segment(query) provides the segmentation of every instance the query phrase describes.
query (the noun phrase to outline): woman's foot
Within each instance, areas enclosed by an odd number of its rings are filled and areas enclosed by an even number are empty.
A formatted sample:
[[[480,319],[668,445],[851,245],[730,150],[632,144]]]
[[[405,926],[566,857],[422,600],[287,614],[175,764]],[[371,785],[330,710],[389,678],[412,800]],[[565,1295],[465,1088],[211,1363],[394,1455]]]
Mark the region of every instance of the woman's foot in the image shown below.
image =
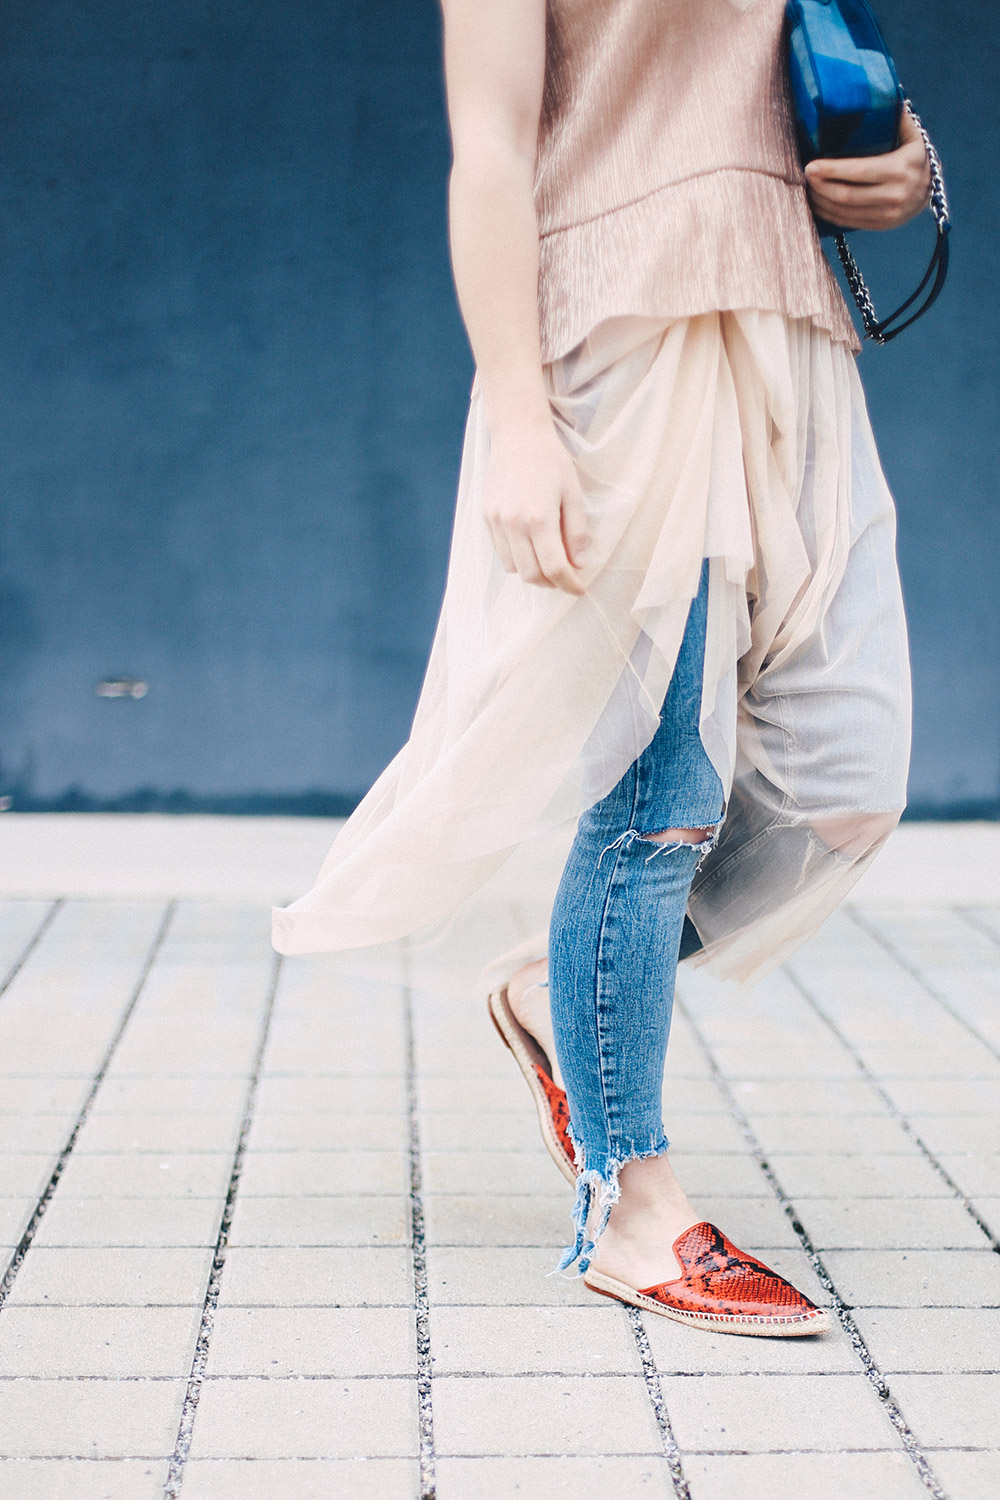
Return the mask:
[[[563,1176],[575,1186],[577,1179],[574,1148],[569,1133],[569,1109],[565,1092],[552,1078],[554,1066],[548,1052],[554,1051],[547,1011],[547,989],[528,987],[536,982],[524,976],[518,988],[520,1010],[535,1030],[529,1030],[513,1009],[508,985],[490,994],[488,1004],[490,1016],[501,1038],[512,1053],[534,1099],[544,1143]],[[545,1008],[525,1001],[525,994],[543,997]],[[536,1029],[549,1044],[546,1050],[535,1033]]]
[[[549,1075],[559,1090],[564,1088],[556,1057],[554,1033],[551,1018],[547,981],[548,973],[548,959],[542,959],[521,968],[508,983],[507,990],[508,1003],[519,1024],[535,1039],[549,1061]]]
[[[627,1163],[620,1171],[621,1200],[612,1207],[609,1222],[599,1240],[584,1279],[591,1289],[696,1327],[712,1331],[777,1336],[794,1336],[823,1332],[829,1327],[829,1316],[766,1265],[736,1248],[719,1229],[699,1218],[685,1196],[665,1155]]]
[[[677,1180],[667,1156],[661,1155],[625,1163],[619,1174],[620,1199],[612,1208],[609,1221],[597,1244],[592,1263],[596,1270],[635,1287],[644,1287],[671,1280],[683,1274],[683,1269],[672,1249],[674,1241],[700,1220]]]
[[[824,1333],[830,1328],[830,1313],[816,1305],[765,1264],[737,1248],[718,1228],[702,1220],[677,1238],[673,1248],[683,1268],[683,1276],[642,1288],[590,1267],[585,1274],[585,1282],[593,1291],[705,1331],[774,1337],[791,1337]]]

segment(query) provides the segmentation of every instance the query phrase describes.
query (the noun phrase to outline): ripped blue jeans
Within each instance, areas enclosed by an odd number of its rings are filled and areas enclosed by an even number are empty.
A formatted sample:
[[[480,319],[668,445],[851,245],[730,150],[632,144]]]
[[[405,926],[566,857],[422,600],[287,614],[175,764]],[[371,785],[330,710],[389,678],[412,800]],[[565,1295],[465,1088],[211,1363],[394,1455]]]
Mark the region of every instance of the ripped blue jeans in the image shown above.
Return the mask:
[[[564,1251],[559,1270],[577,1262],[583,1273],[619,1193],[618,1172],[627,1161],[664,1153],[668,1146],[662,1123],[663,1069],[671,1019],[676,971],[683,935],[687,952],[698,945],[685,921],[688,896],[697,865],[711,845],[723,812],[723,786],[703,747],[699,727],[706,628],[708,567],[705,563],[655,737],[608,795],[582,815],[554,904],[549,944],[549,988],[557,1054],[569,1101],[571,1128],[580,1172],[574,1216],[576,1241]],[[703,843],[653,842],[647,836],[670,829],[713,830]],[[599,1193],[599,1220],[589,1240],[585,1228],[595,1190]]]

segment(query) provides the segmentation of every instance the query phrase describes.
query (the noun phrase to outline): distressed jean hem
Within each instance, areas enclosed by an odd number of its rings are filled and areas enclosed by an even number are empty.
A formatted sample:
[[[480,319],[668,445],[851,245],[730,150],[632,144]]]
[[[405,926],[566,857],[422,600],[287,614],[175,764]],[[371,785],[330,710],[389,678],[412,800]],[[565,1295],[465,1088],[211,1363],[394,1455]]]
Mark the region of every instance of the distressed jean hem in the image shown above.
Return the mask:
[[[649,1159],[666,1154],[669,1148],[669,1142],[661,1129],[646,1148],[623,1149],[613,1154],[607,1152],[601,1153],[601,1166],[582,1166],[578,1172],[576,1197],[572,1215],[575,1232],[574,1242],[565,1248],[552,1274],[562,1273],[576,1264],[576,1275],[583,1276],[589,1267],[598,1242],[607,1226],[612,1208],[619,1201],[621,1193],[619,1179],[620,1170],[630,1162]],[[598,1220],[592,1234],[588,1237],[587,1224],[596,1195]],[[578,1161],[587,1159],[575,1138],[574,1143]]]

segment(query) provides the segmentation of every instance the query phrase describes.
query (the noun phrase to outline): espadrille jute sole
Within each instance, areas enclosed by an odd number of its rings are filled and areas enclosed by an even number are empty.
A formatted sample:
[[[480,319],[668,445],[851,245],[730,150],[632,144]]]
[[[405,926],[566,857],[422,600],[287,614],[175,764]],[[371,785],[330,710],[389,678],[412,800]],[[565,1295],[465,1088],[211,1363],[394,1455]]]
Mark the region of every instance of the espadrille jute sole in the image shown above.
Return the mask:
[[[576,1173],[574,1165],[567,1159],[555,1130],[547,1097],[535,1070],[538,1065],[551,1077],[551,1064],[545,1053],[530,1034],[520,1024],[512,1012],[505,987],[490,994],[488,1002],[490,1016],[502,1040],[511,1052],[531,1092],[537,1111],[542,1138],[548,1152],[566,1180],[576,1186]]]
[[[593,1291],[690,1326],[716,1332],[771,1337],[792,1337],[819,1334],[830,1329],[830,1315],[822,1308],[803,1314],[766,1316],[700,1312],[674,1308],[602,1273],[590,1270],[584,1276],[584,1283]]]

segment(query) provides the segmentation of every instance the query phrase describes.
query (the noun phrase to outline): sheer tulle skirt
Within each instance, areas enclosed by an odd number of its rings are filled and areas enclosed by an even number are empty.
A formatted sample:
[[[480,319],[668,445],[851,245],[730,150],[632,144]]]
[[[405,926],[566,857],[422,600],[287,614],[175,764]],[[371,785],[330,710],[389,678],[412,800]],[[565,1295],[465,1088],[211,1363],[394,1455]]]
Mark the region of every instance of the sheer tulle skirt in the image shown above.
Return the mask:
[[[717,845],[698,873],[689,910],[706,948],[696,958],[724,977],[755,978],[794,949],[841,900],[890,832],[903,806],[909,744],[909,682],[906,636],[896,564],[894,509],[878,460],[855,363],[847,349],[809,321],[745,310],[670,322],[630,317],[604,321],[569,355],[546,367],[555,423],[580,473],[593,530],[582,599],[526,585],[499,567],[482,517],[479,497],[489,442],[479,396],[473,387],[446,594],[411,737],[339,834],[311,891],[274,917],[274,946],[290,954],[365,946],[412,934],[457,913],[515,855],[557,875],[550,851],[565,847],[578,814],[611,789],[654,734],[704,557],[710,560],[709,614],[701,725],[703,743],[727,790],[726,815]],[[554,884],[531,881],[537,936],[501,961],[497,973],[543,951]]]

